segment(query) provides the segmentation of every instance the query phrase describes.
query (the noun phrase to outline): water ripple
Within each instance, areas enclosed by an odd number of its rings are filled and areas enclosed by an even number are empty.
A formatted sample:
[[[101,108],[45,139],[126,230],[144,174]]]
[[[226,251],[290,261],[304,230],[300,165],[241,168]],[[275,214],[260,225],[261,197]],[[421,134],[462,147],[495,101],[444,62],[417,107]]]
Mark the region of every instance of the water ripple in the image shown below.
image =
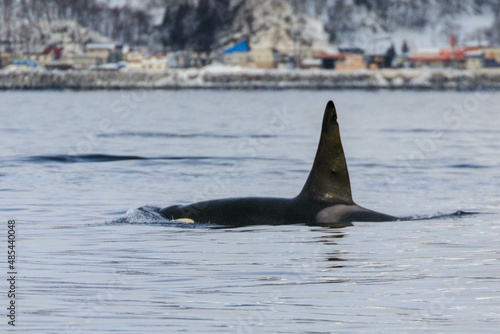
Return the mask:
[[[256,160],[279,161],[289,161],[289,159],[254,157],[239,157],[235,156],[229,157],[203,156],[171,156],[147,157],[132,155],[121,155],[99,154],[83,154],[79,155],[40,155],[27,157],[21,160],[25,161],[39,163],[49,162],[70,163],[85,163],[108,162],[118,161],[137,160]]]
[[[225,134],[203,133],[187,133],[189,134],[181,133],[152,132],[136,132],[129,131],[125,132],[116,133],[108,134],[101,134],[97,137],[112,138],[130,137],[153,138],[221,138],[225,139],[230,138],[272,138],[277,137],[277,135],[263,134],[250,134],[246,135],[234,134]]]

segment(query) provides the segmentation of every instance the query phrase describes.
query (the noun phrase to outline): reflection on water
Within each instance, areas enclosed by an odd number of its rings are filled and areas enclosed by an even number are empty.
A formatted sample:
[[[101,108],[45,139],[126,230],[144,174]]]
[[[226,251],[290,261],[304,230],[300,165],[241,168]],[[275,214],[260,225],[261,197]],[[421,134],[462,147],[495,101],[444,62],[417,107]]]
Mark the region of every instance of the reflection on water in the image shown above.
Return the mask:
[[[2,144],[0,148],[0,173],[3,217],[18,222],[19,330],[24,333],[176,333],[239,333],[496,332],[500,324],[499,276],[500,268],[500,203],[498,199],[500,134],[498,130],[500,94],[488,94],[469,118],[451,128],[442,115],[475,93],[323,91],[221,92],[197,91],[167,92],[143,92],[144,97],[126,116],[113,114],[113,104],[128,92],[10,92],[2,94]],[[294,197],[302,188],[314,158],[325,102],[332,98],[336,104],[355,202],[363,206],[412,220],[382,223],[355,223],[344,226],[255,226],[239,228],[168,222],[157,214],[158,207],[215,198],[253,196]],[[271,134],[270,122],[278,112],[285,122]],[[103,132],[99,125],[104,118],[112,122],[111,130]]]

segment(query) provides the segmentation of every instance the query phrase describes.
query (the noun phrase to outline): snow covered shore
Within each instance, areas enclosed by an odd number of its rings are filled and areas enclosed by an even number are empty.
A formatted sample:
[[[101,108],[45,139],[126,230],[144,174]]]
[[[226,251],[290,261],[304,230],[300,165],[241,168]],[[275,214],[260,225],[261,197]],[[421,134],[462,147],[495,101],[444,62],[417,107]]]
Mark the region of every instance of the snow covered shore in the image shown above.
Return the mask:
[[[419,69],[405,69],[347,72],[342,72],[327,70],[269,70],[225,67],[221,66],[211,66],[201,69],[174,69],[163,72],[115,71],[50,71],[39,69],[28,71],[10,72],[0,71],[0,90],[41,89],[67,89],[84,90],[107,89],[181,89],[185,88],[196,89],[355,89],[427,89],[450,90],[500,89],[500,70],[474,71],[443,69],[439,70]]]

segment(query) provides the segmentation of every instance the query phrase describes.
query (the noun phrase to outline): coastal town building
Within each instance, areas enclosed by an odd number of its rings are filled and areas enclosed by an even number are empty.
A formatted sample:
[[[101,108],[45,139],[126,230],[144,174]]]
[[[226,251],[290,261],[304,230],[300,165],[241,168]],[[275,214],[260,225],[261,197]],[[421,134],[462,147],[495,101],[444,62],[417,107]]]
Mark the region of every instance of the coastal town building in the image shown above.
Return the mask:
[[[248,65],[249,61],[249,57],[248,52],[236,52],[229,54],[225,55],[224,59],[224,63],[225,65],[246,67]]]
[[[472,51],[468,51],[465,53],[466,61],[466,69],[471,70],[477,70],[483,67],[483,62],[484,56],[483,52],[482,52],[478,50],[474,50]]]
[[[301,68],[306,69],[317,69],[321,68],[322,62],[322,60],[317,58],[305,58],[307,59],[303,59],[301,63]]]
[[[224,64],[231,66],[247,66],[249,62],[249,50],[248,45],[246,41],[242,41],[229,48],[224,51]]]
[[[359,70],[366,69],[366,65],[364,61],[363,56],[362,54],[354,53],[346,53],[344,59],[339,61],[335,64],[335,70],[340,71],[354,71]]]
[[[407,61],[411,62],[415,66],[426,66],[432,68],[444,68],[467,69],[493,68],[500,67],[500,47],[486,47],[478,44],[475,46],[456,46],[454,36],[450,35],[450,46],[446,48],[439,48],[418,50],[407,57]]]
[[[494,67],[500,67],[500,48],[493,48],[487,47],[489,48],[480,48],[479,50],[483,55],[483,67],[489,68]]]
[[[122,60],[122,53],[123,45],[119,44],[115,44],[111,43],[112,44],[87,44],[85,47],[86,56],[95,60],[95,65],[99,65],[107,63],[116,63]]]
[[[134,50],[124,55],[124,63],[126,68],[130,70],[136,70],[154,72],[159,72],[166,71],[168,67],[168,59],[167,54],[163,53],[153,53],[151,54],[145,51],[138,50]]]
[[[23,59],[31,60],[35,62],[38,66],[44,66],[53,61],[53,55],[50,53],[45,53],[41,52],[43,53],[24,53],[23,55]]]
[[[159,72],[166,71],[167,67],[167,58],[166,54],[154,54],[143,58],[142,63],[142,69],[147,71],[154,72]]]
[[[0,69],[8,65],[14,58],[12,54],[7,52],[3,52],[1,53],[0,54]]]
[[[8,72],[26,71],[32,69],[36,67],[36,63],[32,60],[22,59],[15,59],[12,61],[6,66],[1,70]]]
[[[382,68],[384,68],[385,62],[385,55],[383,54],[372,54],[365,56],[365,61],[369,70],[376,70]]]
[[[56,61],[61,59],[63,55],[64,47],[55,45],[56,44],[52,44],[43,49],[45,50],[41,53],[50,55],[52,61]]]
[[[321,60],[321,68],[326,69],[330,69],[340,71],[353,71],[365,69],[367,68],[364,58],[363,51],[359,48],[352,48],[348,49],[339,49],[339,52],[335,53],[326,53],[320,54],[317,58]]]
[[[201,68],[210,64],[212,59],[210,53],[206,52],[190,52],[189,55],[189,61],[190,67]]]
[[[144,57],[142,53],[143,52],[135,51],[131,51],[125,55],[124,59],[126,63],[126,68],[127,68],[131,70],[142,70],[143,68],[143,63]]]
[[[321,68],[324,69],[328,69],[332,70],[335,69],[336,63],[339,62],[343,61],[345,58],[345,54],[338,52],[336,53],[324,53],[319,55],[317,59],[321,59]]]
[[[254,49],[249,52],[249,65],[252,67],[257,68],[270,69],[275,67],[275,63],[273,50],[267,49]]]
[[[95,58],[88,57],[85,53],[81,52],[73,51],[67,51],[69,52],[65,52],[64,58],[61,59],[61,63],[70,66],[75,69],[80,70],[84,70],[92,68],[95,64]]]
[[[167,68],[200,68],[208,65],[212,63],[213,57],[211,53],[205,52],[177,51],[175,52],[169,52],[166,56],[166,64]]]
[[[417,51],[407,58],[407,61],[413,63],[415,67],[421,67],[423,66],[431,68],[454,68],[461,69],[465,68],[465,53],[466,49],[457,49],[443,48],[437,49],[426,49]]]

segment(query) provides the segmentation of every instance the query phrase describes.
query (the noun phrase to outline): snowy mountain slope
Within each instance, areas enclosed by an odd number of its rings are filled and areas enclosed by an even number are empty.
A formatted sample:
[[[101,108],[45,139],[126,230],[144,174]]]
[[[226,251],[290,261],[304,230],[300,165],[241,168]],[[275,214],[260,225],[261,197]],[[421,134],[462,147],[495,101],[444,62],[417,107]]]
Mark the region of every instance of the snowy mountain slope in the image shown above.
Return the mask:
[[[448,45],[448,34],[455,34],[459,43],[468,44],[480,42],[493,44],[500,43],[500,1],[494,0],[315,0],[203,0],[217,10],[219,15],[229,19],[221,19],[217,37],[217,46],[228,44],[251,34],[251,43],[254,47],[269,46],[282,37],[277,46],[285,48],[298,42],[306,45],[325,46],[325,35],[320,25],[324,24],[330,41],[337,46],[358,46],[373,52],[384,52],[393,42],[398,49],[405,39],[411,49],[433,47],[440,47]],[[154,0],[111,0],[110,4],[145,8],[157,16],[166,7],[189,3],[196,7],[198,0],[172,0],[168,1]],[[253,30],[248,28],[249,16],[255,20]]]
[[[426,7],[417,6],[407,1],[397,1],[399,5],[390,6],[383,12],[375,10],[369,11],[363,6],[354,8],[346,18],[352,20],[357,28],[346,38],[339,38],[339,43],[362,46],[371,52],[379,53],[387,49],[393,43],[399,48],[406,39],[411,51],[420,48],[442,47],[449,45],[449,35],[454,34],[459,44],[464,45],[495,43],[495,37],[490,33],[495,21],[495,16],[487,5],[479,6],[473,1],[443,1],[429,0]]]
[[[252,6],[246,6],[238,11],[229,30],[225,30],[219,33],[218,40],[219,45],[223,47],[227,46],[239,40],[248,40],[251,48],[256,49],[269,49],[273,48],[284,51],[289,51],[306,46],[315,49],[325,50],[329,48],[328,41],[328,36],[325,31],[322,22],[311,17],[294,12],[291,6],[286,2],[279,0],[258,0],[252,2]]]
[[[0,30],[0,40],[10,40],[14,41],[13,45],[17,47],[16,41],[22,42],[24,51],[33,52],[40,52],[49,44],[63,45],[66,51],[74,51],[79,52],[83,51],[83,45],[90,43],[109,43],[113,40],[78,24],[74,21],[69,20],[45,21],[36,22],[36,26],[32,23],[23,20],[13,22],[10,26],[10,30],[8,36],[6,30]]]
[[[41,41],[49,40],[39,28],[40,22],[73,21],[102,35],[117,41],[133,45],[148,45],[152,48],[173,50],[186,49],[208,51],[227,46],[242,39],[247,39],[254,48],[275,47],[286,49],[308,46],[318,49],[328,49],[328,41],[335,46],[358,46],[373,52],[384,52],[392,42],[398,51],[404,39],[412,49],[427,47],[440,47],[448,45],[448,35],[452,33],[456,35],[459,44],[484,43],[500,45],[500,0],[494,0],[182,0],[88,0],[56,1],[10,0],[0,2],[0,38],[18,43],[32,44],[32,35],[39,35]],[[16,32],[18,22],[28,22],[22,26],[22,34]]]

